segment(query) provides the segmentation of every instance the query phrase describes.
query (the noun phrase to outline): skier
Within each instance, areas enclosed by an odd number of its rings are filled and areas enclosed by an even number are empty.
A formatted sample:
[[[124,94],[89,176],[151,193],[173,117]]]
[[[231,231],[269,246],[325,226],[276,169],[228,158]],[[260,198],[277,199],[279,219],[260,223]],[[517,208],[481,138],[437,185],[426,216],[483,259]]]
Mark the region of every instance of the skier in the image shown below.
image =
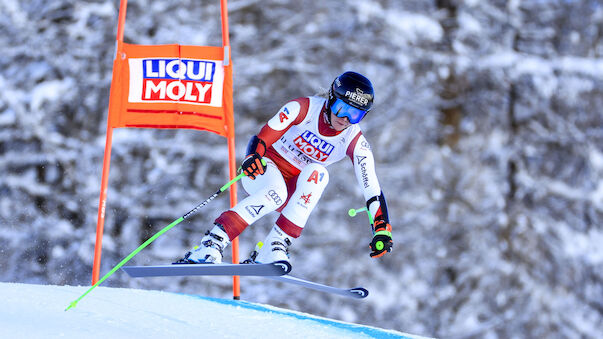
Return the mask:
[[[317,204],[329,180],[329,174],[325,167],[348,156],[352,160],[358,184],[362,188],[367,205],[367,210],[374,219],[373,238],[369,245],[371,257],[380,257],[391,250],[393,244],[386,203],[375,172],[374,158],[369,145],[362,133],[358,124],[369,112],[373,104],[374,92],[371,82],[361,74],[353,72],[345,72],[334,80],[329,90],[328,99],[316,96],[299,98],[286,103],[249,142],[246,156],[241,167],[246,176],[241,179],[243,187],[250,195],[216,218],[213,229],[207,231],[200,244],[187,253],[178,263],[221,263],[223,249],[248,226],[272,211],[279,211],[280,215],[261,246],[252,255],[252,262],[269,263],[282,260],[289,260],[288,249],[294,239],[300,236],[310,214]]]

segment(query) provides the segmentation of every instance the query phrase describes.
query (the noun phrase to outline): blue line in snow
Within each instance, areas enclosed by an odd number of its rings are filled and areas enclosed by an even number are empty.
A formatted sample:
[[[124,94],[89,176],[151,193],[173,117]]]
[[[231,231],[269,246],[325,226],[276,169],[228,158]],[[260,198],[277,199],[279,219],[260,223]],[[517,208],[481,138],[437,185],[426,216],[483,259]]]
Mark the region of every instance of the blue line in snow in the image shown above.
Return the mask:
[[[239,300],[232,300],[191,295],[186,295],[202,299],[227,305],[243,307],[257,311],[268,312],[291,317],[302,320],[311,320],[323,325],[327,325],[336,328],[370,336],[374,338],[409,339],[414,339],[409,337],[386,331],[381,329],[369,327],[361,325],[340,322],[323,318],[315,317],[284,310],[274,309],[261,305]]]

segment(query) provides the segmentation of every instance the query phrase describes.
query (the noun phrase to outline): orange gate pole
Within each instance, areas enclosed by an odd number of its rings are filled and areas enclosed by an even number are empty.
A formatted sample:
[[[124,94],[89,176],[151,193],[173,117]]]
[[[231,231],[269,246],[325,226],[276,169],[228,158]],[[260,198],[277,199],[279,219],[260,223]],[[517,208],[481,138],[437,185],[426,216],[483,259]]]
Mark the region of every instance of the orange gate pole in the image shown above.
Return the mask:
[[[227,132],[229,159],[229,174],[231,180],[236,176],[235,141],[233,105],[233,97],[232,86],[227,86],[227,92],[224,99],[227,121]],[[227,0],[221,0],[222,37],[224,56],[225,77],[232,85],[232,68],[229,37],[229,30],[228,17]],[[240,276],[233,276],[233,299],[240,300]],[[236,264],[239,260],[238,237],[232,240],[232,262]],[[230,204],[232,208],[237,204],[237,184],[230,186]]]
[[[92,277],[92,286],[99,280],[101,255],[102,251],[102,240],[104,228],[107,194],[108,180],[110,165],[112,142],[113,127],[110,125],[108,116],[107,123],[107,131],[102,174],[97,223],[95,248],[94,255]],[[127,0],[122,0],[120,4],[119,15],[116,39],[116,59],[121,53],[118,42],[123,42],[124,29],[126,16]]]

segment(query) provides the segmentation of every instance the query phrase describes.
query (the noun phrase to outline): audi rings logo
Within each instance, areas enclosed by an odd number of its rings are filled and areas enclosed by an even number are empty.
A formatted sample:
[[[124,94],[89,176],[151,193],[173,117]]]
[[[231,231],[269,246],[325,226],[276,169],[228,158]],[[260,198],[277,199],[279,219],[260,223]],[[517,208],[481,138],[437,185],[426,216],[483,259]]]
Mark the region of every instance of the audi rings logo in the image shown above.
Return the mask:
[[[273,201],[278,205],[280,205],[282,204],[282,200],[280,196],[273,190],[270,190],[268,193],[268,194]]]

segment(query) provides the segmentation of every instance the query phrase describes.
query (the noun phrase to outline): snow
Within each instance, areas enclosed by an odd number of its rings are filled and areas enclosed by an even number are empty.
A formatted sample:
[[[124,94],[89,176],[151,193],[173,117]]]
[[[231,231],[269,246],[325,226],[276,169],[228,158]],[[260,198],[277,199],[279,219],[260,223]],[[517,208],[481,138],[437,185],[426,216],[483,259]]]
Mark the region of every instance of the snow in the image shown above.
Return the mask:
[[[405,40],[409,43],[417,43],[424,39],[432,42],[436,42],[442,39],[443,35],[442,27],[434,20],[426,16],[405,12],[388,11],[384,18],[392,29],[392,38]]]
[[[344,338],[422,338],[395,331],[357,325],[247,302],[154,291],[119,288],[97,287],[72,309],[64,309],[90,287],[85,287],[0,283],[0,298],[3,302],[0,318],[1,337],[6,338],[72,338],[76,339],[83,338],[184,338],[188,337],[215,338],[331,338],[335,339]]]
[[[43,82],[34,88],[31,97],[31,109],[34,111],[38,111],[43,108],[44,101],[53,101],[62,96],[73,88],[74,84],[73,85],[72,79],[66,79],[64,80],[56,80]]]

